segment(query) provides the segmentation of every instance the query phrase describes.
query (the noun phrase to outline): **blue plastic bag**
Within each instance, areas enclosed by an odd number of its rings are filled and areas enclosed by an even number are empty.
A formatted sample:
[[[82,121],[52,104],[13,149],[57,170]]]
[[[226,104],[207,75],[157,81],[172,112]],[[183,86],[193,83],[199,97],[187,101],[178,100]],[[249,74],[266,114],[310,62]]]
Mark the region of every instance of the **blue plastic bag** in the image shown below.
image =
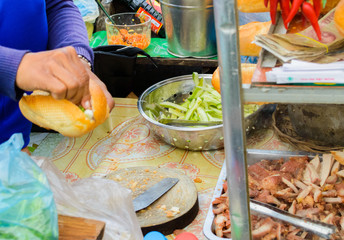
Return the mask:
[[[99,15],[99,11],[97,3],[96,4],[95,0],[73,0],[74,3],[78,8],[84,21],[87,22],[94,23],[96,19]]]
[[[47,240],[54,239],[58,239],[58,224],[57,213],[55,204],[53,194],[49,186],[48,181],[44,173],[30,157],[27,153],[21,152],[24,142],[21,134],[14,134],[8,141],[0,145],[0,167],[1,171],[0,176],[0,239],[23,240],[30,240],[43,239]]]

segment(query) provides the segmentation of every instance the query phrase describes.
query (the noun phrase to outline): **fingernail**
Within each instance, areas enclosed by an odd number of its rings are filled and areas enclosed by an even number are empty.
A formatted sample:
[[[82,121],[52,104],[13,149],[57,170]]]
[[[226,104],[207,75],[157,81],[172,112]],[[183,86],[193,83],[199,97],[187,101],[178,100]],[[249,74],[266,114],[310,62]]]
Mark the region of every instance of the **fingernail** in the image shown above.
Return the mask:
[[[90,101],[85,101],[84,106],[85,109],[90,109],[91,107],[91,105]]]

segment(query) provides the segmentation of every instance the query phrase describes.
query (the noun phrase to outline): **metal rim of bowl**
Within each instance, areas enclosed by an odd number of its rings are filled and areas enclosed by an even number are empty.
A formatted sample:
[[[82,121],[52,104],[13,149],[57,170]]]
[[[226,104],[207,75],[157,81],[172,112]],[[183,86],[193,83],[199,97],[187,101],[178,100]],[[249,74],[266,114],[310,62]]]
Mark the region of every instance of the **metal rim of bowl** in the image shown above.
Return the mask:
[[[144,91],[140,96],[137,103],[137,106],[140,113],[147,121],[160,127],[162,127],[173,130],[182,131],[190,131],[188,132],[207,130],[216,129],[224,126],[222,125],[224,124],[214,125],[216,126],[202,127],[192,128],[186,127],[182,127],[172,126],[164,124],[158,122],[146,115],[142,107],[142,103],[145,103],[144,98],[154,91],[162,86],[166,85],[170,83],[175,82],[187,80],[192,80],[192,75],[183,75],[181,76],[173,77],[159,82],[153,85]],[[204,77],[205,79],[210,78],[211,80],[212,74],[199,74],[199,77]]]

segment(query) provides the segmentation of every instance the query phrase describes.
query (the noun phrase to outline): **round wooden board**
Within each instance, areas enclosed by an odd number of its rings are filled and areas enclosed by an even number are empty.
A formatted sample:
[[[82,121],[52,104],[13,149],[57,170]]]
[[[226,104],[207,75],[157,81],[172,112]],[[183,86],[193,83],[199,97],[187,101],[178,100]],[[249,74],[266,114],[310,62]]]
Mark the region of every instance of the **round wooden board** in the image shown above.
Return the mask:
[[[171,177],[179,179],[179,182],[160,198],[148,207],[140,211],[136,212],[137,217],[143,233],[145,234],[151,231],[158,231],[165,235],[171,234],[176,229],[182,229],[192,222],[197,215],[199,209],[197,189],[193,181],[180,170],[147,166],[148,167],[138,167],[124,168],[107,175],[107,178],[114,180],[123,186],[132,190],[133,194],[133,199],[150,187],[164,178]],[[179,212],[172,211],[171,209],[175,209],[178,208]]]

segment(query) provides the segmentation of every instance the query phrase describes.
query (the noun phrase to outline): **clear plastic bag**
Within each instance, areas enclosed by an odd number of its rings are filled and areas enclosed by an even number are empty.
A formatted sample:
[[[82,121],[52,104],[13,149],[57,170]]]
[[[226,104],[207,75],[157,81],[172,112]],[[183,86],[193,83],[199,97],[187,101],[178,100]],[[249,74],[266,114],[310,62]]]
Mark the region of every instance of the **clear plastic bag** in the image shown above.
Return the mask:
[[[94,23],[96,19],[99,15],[99,11],[97,3],[96,4],[95,0],[74,0],[74,3],[78,8],[81,14],[83,19],[85,22]]]
[[[0,239],[36,240],[37,239],[58,239],[58,225],[57,212],[52,191],[49,186],[48,181],[44,173],[30,157],[26,153],[21,152],[24,142],[21,134],[15,134],[7,141],[0,145],[0,167],[1,171],[0,178]]]
[[[243,25],[248,23],[257,21],[262,22],[266,22],[271,20],[269,12],[255,13],[247,13],[238,11],[239,17],[239,25]]]
[[[81,179],[71,184],[67,183],[64,176],[52,162],[41,157],[35,157],[36,162],[43,169],[46,174],[53,192],[59,214],[71,216],[80,217],[102,221],[106,223],[103,240],[137,240],[144,239],[133,207],[131,191],[123,187],[113,180],[98,178],[89,178]]]

